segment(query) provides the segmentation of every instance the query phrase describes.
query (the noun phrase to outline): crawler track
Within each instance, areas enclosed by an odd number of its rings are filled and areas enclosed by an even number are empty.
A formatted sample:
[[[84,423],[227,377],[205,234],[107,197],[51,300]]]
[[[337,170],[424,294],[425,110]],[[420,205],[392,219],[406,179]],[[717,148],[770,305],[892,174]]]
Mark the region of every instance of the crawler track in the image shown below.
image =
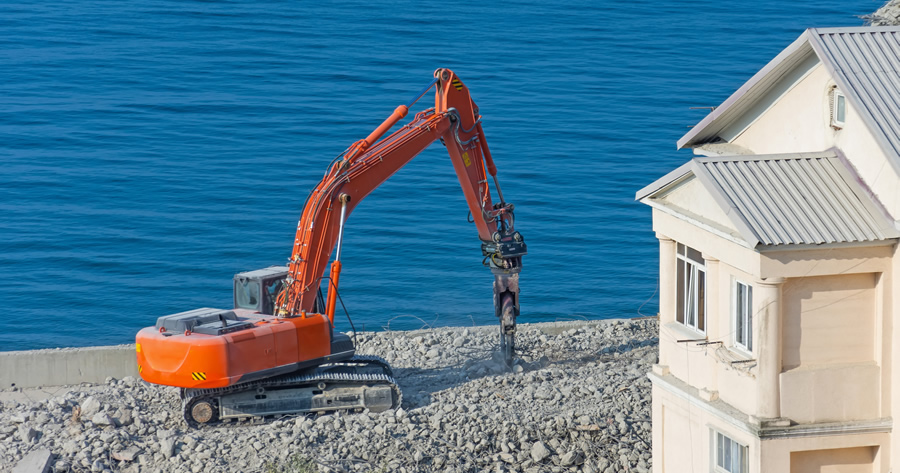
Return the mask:
[[[398,407],[402,401],[402,394],[394,378],[389,364],[383,358],[371,356],[357,356],[347,361],[322,365],[312,369],[257,381],[222,388],[208,389],[186,389],[182,391],[182,401],[183,415],[188,425],[195,428],[232,420],[260,420],[270,416],[337,411],[341,410],[360,411],[367,408],[376,412]]]

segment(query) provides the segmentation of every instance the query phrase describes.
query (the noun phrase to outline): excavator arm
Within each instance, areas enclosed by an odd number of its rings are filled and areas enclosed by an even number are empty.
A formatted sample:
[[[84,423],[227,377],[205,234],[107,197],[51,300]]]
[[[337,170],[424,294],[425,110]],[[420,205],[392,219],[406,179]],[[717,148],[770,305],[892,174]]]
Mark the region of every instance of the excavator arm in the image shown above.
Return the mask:
[[[408,104],[399,106],[383,123],[366,138],[355,143],[330,164],[325,175],[308,197],[299,221],[285,285],[277,299],[276,315],[281,318],[304,316],[318,308],[315,303],[322,281],[327,281],[328,298],[323,311],[333,325],[335,311],[335,303],[341,268],[340,257],[344,223],[356,206],[370,193],[432,143],[439,140],[445,145],[458,178],[481,241],[486,264],[494,274],[494,300],[496,313],[501,321],[501,349],[507,363],[511,363],[514,349],[515,319],[519,312],[518,275],[526,248],[521,235],[514,228],[513,204],[505,202],[497,178],[497,172],[481,124],[481,116],[464,83],[450,69],[437,69],[432,82]],[[431,88],[435,86],[435,106],[415,115],[411,122],[383,139],[378,140],[408,113],[409,108]],[[499,201],[494,204],[487,175],[490,174]],[[333,251],[335,256],[328,278],[323,276]]]

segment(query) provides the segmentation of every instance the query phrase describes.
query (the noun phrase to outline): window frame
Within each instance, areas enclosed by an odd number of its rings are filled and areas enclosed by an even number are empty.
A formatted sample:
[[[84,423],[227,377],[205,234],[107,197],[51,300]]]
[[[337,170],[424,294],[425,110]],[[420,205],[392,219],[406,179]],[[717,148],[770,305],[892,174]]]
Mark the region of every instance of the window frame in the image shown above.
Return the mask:
[[[701,334],[706,334],[707,304],[706,290],[707,282],[707,268],[700,252],[684,244],[676,243],[676,322]]]
[[[715,473],[749,473],[749,446],[741,444],[725,434],[714,429],[710,429],[712,434],[711,439],[712,446],[711,451],[712,468]],[[740,457],[735,466],[734,457],[734,453],[739,453]],[[725,451],[725,440],[728,440],[728,452]],[[731,460],[731,465],[725,466],[726,460]],[[722,441],[720,445],[720,438]]]
[[[830,118],[831,126],[838,128],[844,127],[846,122],[846,95],[836,87],[831,89],[830,98],[830,108],[831,114]],[[843,118],[838,118],[839,104],[841,101],[843,105]]]
[[[732,288],[731,319],[733,330],[732,342],[734,347],[748,354],[752,354],[753,350],[753,286],[738,279],[733,279]],[[742,300],[739,290],[742,285],[745,289],[744,294],[746,300]],[[742,321],[738,319],[746,318]]]

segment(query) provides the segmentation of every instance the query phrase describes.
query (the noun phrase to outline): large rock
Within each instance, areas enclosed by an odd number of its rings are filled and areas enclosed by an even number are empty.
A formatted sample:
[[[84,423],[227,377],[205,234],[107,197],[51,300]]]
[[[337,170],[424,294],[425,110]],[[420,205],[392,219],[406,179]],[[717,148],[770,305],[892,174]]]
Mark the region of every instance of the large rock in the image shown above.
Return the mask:
[[[160,448],[160,453],[167,459],[173,457],[175,448],[176,440],[174,436],[166,436],[159,439]]]
[[[531,449],[531,456],[534,462],[539,463],[549,457],[551,453],[544,443],[539,441],[534,444]]]
[[[105,413],[101,412],[96,414],[91,418],[91,422],[96,425],[105,426],[115,426],[115,422],[112,417]]]
[[[53,458],[53,454],[47,449],[38,449],[40,450],[33,451],[20,460],[13,469],[11,473],[47,473],[51,471],[51,466]]]
[[[575,451],[570,451],[562,456],[560,462],[561,466],[566,466],[579,465],[584,463],[584,458],[581,452]]]
[[[91,396],[86,399],[80,406],[80,413],[81,417],[86,419],[90,419],[99,412],[101,408],[101,404],[98,400]]]
[[[77,453],[82,449],[79,443],[74,440],[69,440],[64,443],[62,448],[65,453],[69,455],[73,455]]]
[[[115,460],[128,462],[132,462],[137,456],[141,450],[137,446],[133,446],[124,450],[112,453],[112,456]]]
[[[39,432],[27,425],[24,424],[20,426],[19,433],[21,439],[24,443],[28,444],[35,440],[38,436]]]
[[[133,415],[131,410],[126,408],[121,408],[116,411],[114,418],[118,420],[118,424],[125,426],[131,425],[133,422]]]

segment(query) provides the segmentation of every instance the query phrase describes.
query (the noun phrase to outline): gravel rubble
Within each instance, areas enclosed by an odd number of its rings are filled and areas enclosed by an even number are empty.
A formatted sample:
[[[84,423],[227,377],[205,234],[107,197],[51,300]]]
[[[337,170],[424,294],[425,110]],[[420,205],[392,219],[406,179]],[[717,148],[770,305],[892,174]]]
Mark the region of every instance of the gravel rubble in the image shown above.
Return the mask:
[[[47,449],[53,454],[53,472],[184,472],[231,471],[254,472],[534,472],[650,472],[651,394],[647,373],[658,358],[658,331],[656,319],[630,320],[520,324],[517,339],[522,359],[511,373],[496,362],[497,327],[457,327],[413,331],[363,332],[356,334],[358,353],[378,355],[390,361],[404,395],[401,408],[381,413],[349,413],[287,417],[190,429],[182,419],[178,389],[152,385],[131,377],[107,380],[106,384],[0,391],[0,472],[8,472],[27,455]]]
[[[876,26],[893,26],[900,25],[900,0],[890,0],[881,7],[871,14],[863,16],[861,17],[866,21],[867,25]]]

